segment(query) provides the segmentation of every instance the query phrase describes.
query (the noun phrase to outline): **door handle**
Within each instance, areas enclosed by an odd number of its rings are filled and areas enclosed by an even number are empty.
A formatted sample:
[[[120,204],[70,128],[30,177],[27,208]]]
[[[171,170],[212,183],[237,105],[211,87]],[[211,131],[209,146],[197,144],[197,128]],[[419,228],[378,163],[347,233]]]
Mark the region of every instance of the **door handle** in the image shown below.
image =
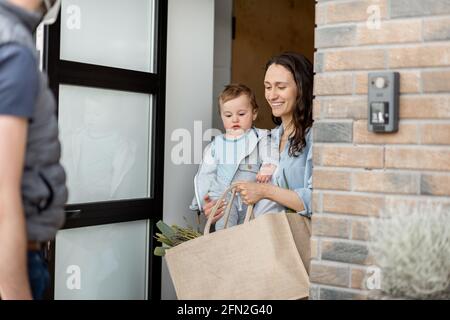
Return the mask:
[[[69,218],[79,218],[81,214],[82,210],[80,209],[76,210],[65,210],[66,217]]]

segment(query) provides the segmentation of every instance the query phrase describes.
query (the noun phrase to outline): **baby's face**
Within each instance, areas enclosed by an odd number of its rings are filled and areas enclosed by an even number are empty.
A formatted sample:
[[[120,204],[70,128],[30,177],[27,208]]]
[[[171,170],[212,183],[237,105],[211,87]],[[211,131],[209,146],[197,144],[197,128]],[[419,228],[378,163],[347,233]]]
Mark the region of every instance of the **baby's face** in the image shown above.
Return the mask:
[[[221,104],[221,116],[226,133],[234,136],[238,136],[244,133],[252,127],[252,123],[256,118],[258,112],[254,111],[251,105],[250,100],[247,95],[241,94],[240,96],[234,99],[228,101]]]

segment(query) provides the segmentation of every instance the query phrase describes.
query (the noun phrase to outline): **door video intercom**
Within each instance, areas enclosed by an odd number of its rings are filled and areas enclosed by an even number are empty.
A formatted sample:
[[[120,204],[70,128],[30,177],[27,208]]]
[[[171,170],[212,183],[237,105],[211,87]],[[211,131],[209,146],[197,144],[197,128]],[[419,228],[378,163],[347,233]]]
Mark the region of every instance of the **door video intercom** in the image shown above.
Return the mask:
[[[374,132],[394,132],[398,131],[399,111],[399,72],[374,72],[368,74],[368,130]]]

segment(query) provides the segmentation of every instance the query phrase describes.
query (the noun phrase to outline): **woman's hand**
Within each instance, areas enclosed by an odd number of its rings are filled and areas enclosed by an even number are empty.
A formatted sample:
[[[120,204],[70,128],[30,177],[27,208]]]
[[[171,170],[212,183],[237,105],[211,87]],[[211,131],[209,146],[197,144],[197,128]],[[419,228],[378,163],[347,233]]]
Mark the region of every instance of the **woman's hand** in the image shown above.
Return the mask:
[[[208,218],[211,213],[213,208],[217,202],[216,200],[211,200],[209,196],[210,195],[205,195],[204,199],[205,203],[203,207],[204,215],[205,213],[206,218]],[[224,215],[224,211],[226,206],[226,202],[223,200],[216,213],[212,220],[212,223],[214,223],[218,220]]]
[[[270,185],[251,182],[240,181],[242,182],[236,182],[235,184],[237,188],[237,192],[239,192],[244,203],[248,205],[250,204],[254,204],[262,199],[267,198],[266,193],[267,195],[267,189]]]

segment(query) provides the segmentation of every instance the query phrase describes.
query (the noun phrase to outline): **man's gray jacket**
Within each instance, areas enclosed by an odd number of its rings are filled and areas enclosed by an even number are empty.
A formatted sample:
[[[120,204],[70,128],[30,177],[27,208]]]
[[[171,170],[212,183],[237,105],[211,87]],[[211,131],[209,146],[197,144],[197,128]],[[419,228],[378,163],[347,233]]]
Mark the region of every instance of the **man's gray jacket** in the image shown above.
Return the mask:
[[[27,48],[36,59],[36,73],[39,73],[38,80],[38,92],[35,102],[33,115],[29,121],[25,161],[22,182],[22,190],[23,202],[27,225],[28,240],[44,242],[54,238],[57,231],[64,223],[64,205],[67,201],[66,176],[64,170],[59,161],[61,150],[58,138],[58,125],[55,112],[56,106],[53,96],[47,85],[47,77],[39,71],[38,55],[32,35],[40,21],[41,17],[36,13],[30,12],[15,6],[4,0],[0,0],[0,50],[3,45],[18,44]]]

